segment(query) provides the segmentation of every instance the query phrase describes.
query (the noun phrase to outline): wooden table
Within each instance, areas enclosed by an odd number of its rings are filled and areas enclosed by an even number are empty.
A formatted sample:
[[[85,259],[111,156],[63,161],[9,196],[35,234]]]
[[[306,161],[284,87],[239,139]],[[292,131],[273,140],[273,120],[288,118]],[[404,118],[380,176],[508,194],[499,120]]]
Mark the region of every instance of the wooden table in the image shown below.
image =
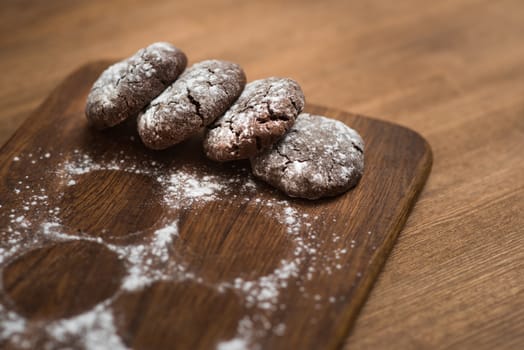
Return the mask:
[[[524,96],[524,2],[518,1],[459,0],[422,3],[414,0],[397,2],[385,1],[299,1],[282,3],[278,1],[193,1],[185,3],[170,1],[70,1],[38,2],[6,0],[0,6],[0,107],[0,143],[5,142],[26,117],[71,70],[88,61],[128,55],[153,41],[168,40],[183,48],[192,62],[207,58],[222,58],[241,63],[251,80],[272,75],[291,76],[300,81],[309,102],[373,116],[410,127],[426,137],[435,152],[433,170],[425,189],[357,321],[347,343],[347,349],[405,349],[442,348],[515,349],[524,347]]]

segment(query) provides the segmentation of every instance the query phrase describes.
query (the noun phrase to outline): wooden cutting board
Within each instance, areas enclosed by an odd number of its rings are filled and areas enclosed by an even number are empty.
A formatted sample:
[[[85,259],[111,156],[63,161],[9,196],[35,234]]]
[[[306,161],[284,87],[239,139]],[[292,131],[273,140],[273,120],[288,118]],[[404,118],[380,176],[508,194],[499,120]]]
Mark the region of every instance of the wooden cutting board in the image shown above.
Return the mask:
[[[244,348],[283,349],[339,349],[352,324],[431,170],[432,158],[430,147],[419,134],[394,124],[318,106],[307,106],[307,111],[339,119],[357,130],[365,141],[365,174],[356,189],[332,199],[313,201],[290,199],[251,177],[248,162],[216,164],[204,159],[199,137],[162,152],[149,151],[140,144],[133,121],[102,133],[88,127],[83,113],[86,96],[94,80],[110,62],[98,62],[84,66],[68,77],[19,129],[0,152],[0,266],[3,270],[0,297],[0,345],[12,348],[49,346],[98,347],[149,349],[239,349]]]

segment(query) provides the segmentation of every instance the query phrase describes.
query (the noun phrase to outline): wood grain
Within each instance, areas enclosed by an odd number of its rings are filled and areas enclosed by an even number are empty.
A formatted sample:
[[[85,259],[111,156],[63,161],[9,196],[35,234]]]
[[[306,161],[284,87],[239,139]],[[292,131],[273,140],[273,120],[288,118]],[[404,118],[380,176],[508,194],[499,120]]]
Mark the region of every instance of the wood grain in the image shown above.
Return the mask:
[[[135,349],[169,349],[175,343],[186,349],[212,349],[218,342],[235,336],[239,322],[247,317],[254,321],[262,317],[271,329],[285,324],[285,332],[268,332],[264,324],[255,326],[251,342],[268,349],[334,349],[340,347],[429,174],[432,161],[431,151],[425,140],[413,131],[396,125],[323,107],[309,106],[306,110],[342,120],[359,131],[366,143],[365,174],[356,188],[345,195],[320,201],[288,200],[283,194],[261,183],[256,192],[245,193],[234,186],[221,198],[206,204],[171,208],[163,204],[162,189],[155,178],[120,168],[152,171],[152,163],[163,164],[165,171],[200,173],[207,176],[246,177],[249,172],[247,162],[215,164],[203,157],[201,136],[163,152],[148,151],[136,137],[136,125],[133,121],[103,133],[89,128],[84,115],[85,99],[94,81],[109,63],[99,62],[84,66],[72,74],[28,120],[1,150],[0,193],[9,200],[3,206],[1,247],[6,251],[12,250],[10,231],[19,231],[28,236],[15,245],[26,252],[6,258],[2,274],[6,306],[30,319],[53,319],[77,315],[103,301],[110,301],[119,335],[127,345]],[[136,290],[121,290],[123,261],[101,243],[149,245],[148,238],[162,228],[160,218],[176,221],[179,229],[176,239],[169,243],[171,254],[166,259],[182,265],[197,279],[172,276]],[[238,279],[253,281],[263,280],[279,269],[286,260],[295,262],[299,271],[280,288],[276,306],[254,305],[233,286]],[[32,191],[32,184],[36,183],[49,198],[49,205],[61,226],[62,235],[74,237],[73,243],[56,244],[53,236],[33,249],[30,240],[47,231],[40,210],[26,210],[21,220],[16,213],[26,205],[26,197],[16,186]],[[98,161],[117,156],[119,168],[101,169],[79,174],[71,184],[60,175],[64,166],[75,154]],[[315,219],[294,231],[277,219],[272,207],[279,204],[274,199],[286,201],[284,210],[296,210],[301,216]],[[310,245],[297,251],[297,245],[304,242]],[[304,256],[303,260],[295,260],[294,255]],[[36,324],[33,332],[43,331]]]
[[[524,344],[524,248],[523,181],[524,111],[524,4],[519,0],[447,0],[435,2],[374,0],[362,2],[336,0],[316,1],[220,1],[198,0],[186,3],[179,1],[62,1],[44,2],[7,0],[0,3],[0,107],[0,142],[5,142],[58,83],[70,72],[83,63],[105,57],[123,57],[154,41],[169,40],[184,48],[192,62],[216,56],[238,62],[245,68],[249,80],[275,75],[291,76],[299,81],[309,102],[378,117],[407,126],[421,133],[432,145],[435,160],[431,176],[420,198],[367,301],[347,342],[349,349],[466,349],[516,349]]]
[[[39,319],[47,320],[71,317],[89,309],[113,295],[118,290],[120,281],[124,274],[123,266],[116,255],[105,247],[99,244],[91,242],[63,242],[38,248],[18,257],[3,269],[3,283],[4,293],[10,296],[15,308],[22,314],[30,320]]]

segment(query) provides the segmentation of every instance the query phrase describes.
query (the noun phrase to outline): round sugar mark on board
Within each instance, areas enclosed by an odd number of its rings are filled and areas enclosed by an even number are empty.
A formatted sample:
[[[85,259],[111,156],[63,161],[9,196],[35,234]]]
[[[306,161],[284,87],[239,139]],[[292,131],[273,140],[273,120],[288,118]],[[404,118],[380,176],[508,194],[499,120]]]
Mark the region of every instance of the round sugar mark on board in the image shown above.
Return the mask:
[[[59,209],[59,218],[62,224],[72,230],[74,234],[83,233],[95,237],[100,237],[107,241],[114,242],[122,242],[126,237],[137,234],[152,227],[161,217],[163,213],[161,198],[162,189],[156,180],[147,175],[117,170],[95,170],[75,177],[68,185],[58,205]]]
[[[125,268],[117,255],[106,247],[98,243],[87,241],[68,241],[32,250],[14,260],[3,269],[2,279],[4,292],[13,303],[17,312],[29,319],[57,319],[70,317],[81,313],[112,296],[119,289],[121,280],[125,274]]]
[[[279,267],[282,261],[292,257],[295,245],[285,226],[280,223],[264,205],[247,205],[241,202],[229,202],[213,201],[193,210],[179,222],[179,234],[173,244],[176,255],[182,259],[188,268],[189,272],[209,283],[231,282],[238,278],[245,280],[254,280],[272,273]]]
[[[211,349],[220,341],[231,338],[235,335],[239,321],[245,313],[245,309],[236,294],[231,291],[220,292],[215,289],[191,281],[175,282],[160,281],[156,282],[142,290],[124,293],[117,298],[113,304],[114,318],[118,333],[126,345],[134,349],[170,349],[174,347],[182,349]]]

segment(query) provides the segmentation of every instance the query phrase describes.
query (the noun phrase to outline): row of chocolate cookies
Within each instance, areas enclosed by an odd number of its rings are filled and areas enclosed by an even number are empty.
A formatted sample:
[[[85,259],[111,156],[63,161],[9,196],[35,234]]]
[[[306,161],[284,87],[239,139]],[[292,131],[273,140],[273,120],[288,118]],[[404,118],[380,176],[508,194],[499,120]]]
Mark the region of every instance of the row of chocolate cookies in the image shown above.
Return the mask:
[[[151,149],[164,149],[181,142],[206,127],[204,142],[205,153],[211,159],[219,162],[243,159],[250,159],[254,174],[291,196],[312,199],[339,194],[354,186],[360,178],[363,170],[363,141],[357,133],[342,123],[325,117],[301,114],[305,101],[301,88],[294,80],[275,77],[254,81],[246,85],[245,74],[239,65],[225,61],[213,60],[202,61],[186,69],[187,59],[182,51],[168,43],[156,43],[138,51],[135,55],[108,68],[95,83],[88,97],[86,108],[87,119],[96,127],[103,128],[113,126],[129,117],[138,117],[138,132],[144,144]]]

